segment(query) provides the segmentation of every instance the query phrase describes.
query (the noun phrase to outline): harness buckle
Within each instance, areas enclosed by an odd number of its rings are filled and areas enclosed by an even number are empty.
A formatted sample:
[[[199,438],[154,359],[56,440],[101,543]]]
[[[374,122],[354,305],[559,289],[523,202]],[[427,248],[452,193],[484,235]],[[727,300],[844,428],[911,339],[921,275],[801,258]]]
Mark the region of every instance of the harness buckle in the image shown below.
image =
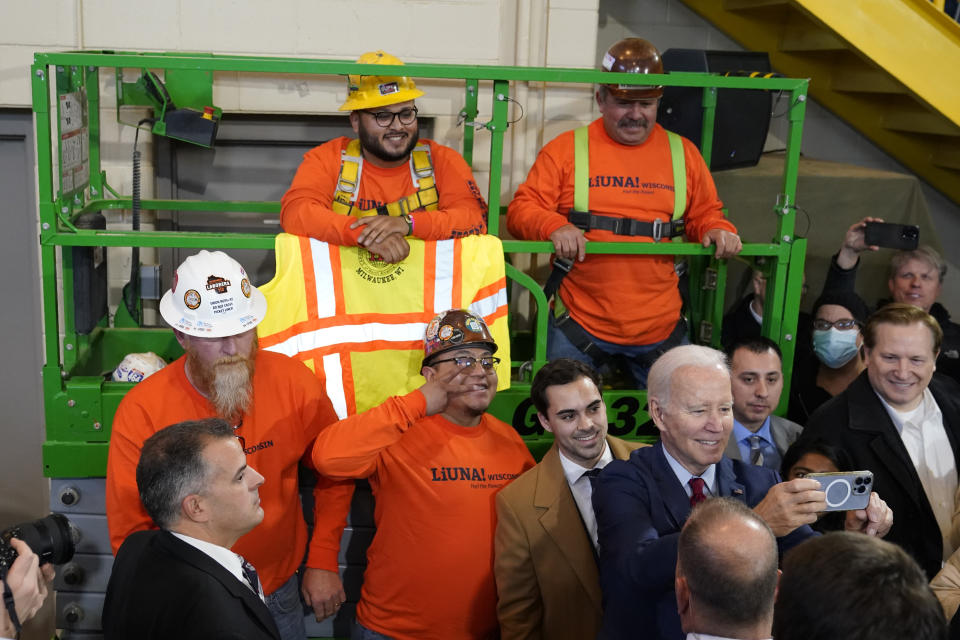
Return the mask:
[[[593,215],[588,212],[582,212],[571,208],[568,213],[568,221],[575,226],[586,232],[590,231],[592,228],[592,223]]]
[[[573,264],[574,264],[572,260],[557,257],[553,262],[553,267],[562,271],[568,274],[572,268]]]
[[[659,242],[663,235],[663,229],[664,225],[660,219],[658,217],[652,221],[652,228],[651,237],[653,238],[653,242]]]

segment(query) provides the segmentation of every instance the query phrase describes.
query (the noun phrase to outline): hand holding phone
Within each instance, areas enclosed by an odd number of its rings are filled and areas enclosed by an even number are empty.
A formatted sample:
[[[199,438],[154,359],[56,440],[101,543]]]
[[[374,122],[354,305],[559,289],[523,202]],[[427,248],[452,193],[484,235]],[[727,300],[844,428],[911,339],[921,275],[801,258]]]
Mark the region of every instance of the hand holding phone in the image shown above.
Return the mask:
[[[827,511],[844,511],[866,509],[869,503],[873,478],[872,471],[852,471],[847,472],[811,473],[804,476],[820,483],[821,489],[826,495]]]

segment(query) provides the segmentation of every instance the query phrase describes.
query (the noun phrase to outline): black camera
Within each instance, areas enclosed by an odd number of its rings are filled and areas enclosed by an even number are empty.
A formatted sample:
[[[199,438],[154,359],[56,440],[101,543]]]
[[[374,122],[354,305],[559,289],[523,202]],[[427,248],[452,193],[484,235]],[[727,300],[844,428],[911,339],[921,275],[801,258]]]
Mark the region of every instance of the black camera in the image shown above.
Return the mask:
[[[79,537],[79,533],[66,517],[60,514],[52,514],[44,518],[31,522],[16,525],[0,532],[0,578],[6,577],[7,572],[18,556],[17,551],[9,544],[10,538],[18,538],[27,544],[39,557],[40,565],[50,563],[59,565],[68,562],[74,555]]]

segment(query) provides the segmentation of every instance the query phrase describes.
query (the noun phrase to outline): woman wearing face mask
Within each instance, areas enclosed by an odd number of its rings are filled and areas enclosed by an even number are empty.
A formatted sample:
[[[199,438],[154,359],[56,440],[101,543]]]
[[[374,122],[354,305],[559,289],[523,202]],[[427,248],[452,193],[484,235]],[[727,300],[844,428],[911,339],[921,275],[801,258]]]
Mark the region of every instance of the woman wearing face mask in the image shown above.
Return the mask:
[[[869,313],[866,303],[852,291],[824,291],[814,304],[813,315],[812,350],[816,357],[800,363],[794,374],[788,418],[804,425],[810,414],[823,403],[844,390],[863,370],[865,366],[860,355],[862,340],[860,327]]]

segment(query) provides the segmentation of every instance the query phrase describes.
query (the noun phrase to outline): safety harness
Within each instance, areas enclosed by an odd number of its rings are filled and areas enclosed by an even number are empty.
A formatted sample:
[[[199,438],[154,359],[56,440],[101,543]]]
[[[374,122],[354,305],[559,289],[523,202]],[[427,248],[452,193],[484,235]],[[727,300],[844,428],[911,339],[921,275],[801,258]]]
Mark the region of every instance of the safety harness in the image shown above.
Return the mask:
[[[417,190],[412,194],[395,201],[370,209],[359,209],[355,207],[364,162],[359,139],[352,139],[341,153],[341,164],[336,190],[331,207],[335,213],[360,217],[379,215],[404,216],[420,209],[432,211],[437,209],[439,199],[434,176],[432,161],[428,145],[417,145],[412,152],[409,163],[413,185]]]
[[[666,222],[656,219],[650,222],[589,213],[589,148],[588,125],[574,130],[574,205],[566,217],[570,223],[586,232],[595,229],[607,230],[617,235],[636,237],[650,237],[657,243],[663,238],[676,239],[684,234],[685,224],[683,217],[686,207],[686,173],[682,137],[670,131],[666,131],[670,149],[674,188],[674,207],[671,220]],[[555,319],[556,327],[561,330],[576,348],[602,364],[609,364],[613,358],[595,344],[587,331],[571,318],[568,311],[563,310]],[[574,261],[557,257],[554,261],[553,269],[544,286],[544,292],[548,300],[556,294],[561,282],[574,266]],[[687,329],[682,318],[660,349],[638,357],[646,366],[650,365],[662,352],[680,342]],[[563,309],[559,299],[555,303],[555,308]]]

